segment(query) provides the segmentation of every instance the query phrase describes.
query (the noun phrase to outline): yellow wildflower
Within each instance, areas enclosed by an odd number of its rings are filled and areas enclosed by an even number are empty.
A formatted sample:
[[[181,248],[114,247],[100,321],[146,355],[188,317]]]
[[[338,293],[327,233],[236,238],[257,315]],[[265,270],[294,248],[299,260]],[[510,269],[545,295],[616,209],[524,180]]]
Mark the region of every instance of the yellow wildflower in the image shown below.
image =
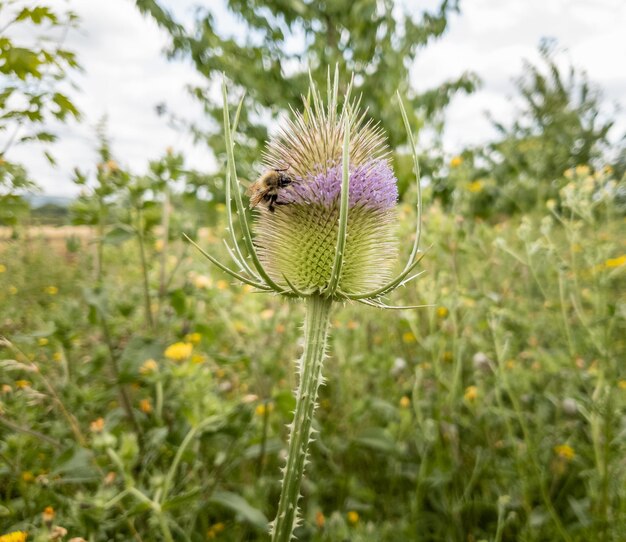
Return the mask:
[[[12,285],[11,285],[8,287],[8,291],[10,295],[14,295],[18,293],[18,288]]]
[[[196,364],[200,364],[205,362],[206,358],[203,354],[195,353],[191,356],[191,363]]]
[[[193,283],[196,288],[201,289],[208,289],[212,286],[212,282],[211,278],[205,275],[196,275],[193,280]]]
[[[220,522],[216,523],[210,527],[207,533],[207,538],[212,539],[216,538],[218,534],[224,531],[226,527],[224,523]]]
[[[621,379],[618,383],[618,387],[622,390],[626,390],[626,379],[622,380]]]
[[[482,191],[484,187],[484,182],[481,180],[477,180],[472,182],[467,186],[468,191],[472,193],[478,193]]]
[[[100,431],[101,433],[104,428],[105,424],[104,418],[100,417],[90,423],[90,430],[95,433],[99,433]]]
[[[31,385],[30,381],[22,379],[15,381],[15,384],[18,389],[22,389],[29,388]]]
[[[405,409],[410,407],[411,402],[409,397],[405,395],[400,400],[400,407]]]
[[[5,265],[1,264],[0,265],[0,273],[2,273],[6,272],[6,268],[7,269]]]
[[[450,162],[450,167],[455,168],[459,167],[463,162],[463,158],[460,156],[456,156],[452,158]]]
[[[185,342],[177,342],[167,347],[164,353],[165,357],[174,361],[182,361],[190,357],[192,352],[193,346],[191,343]]]
[[[575,453],[574,449],[570,446],[566,444],[561,444],[563,445],[558,445],[554,447],[554,451],[558,457],[565,460],[570,461],[575,457]]]
[[[325,517],[322,511],[318,510],[316,513],[315,520],[316,526],[320,529],[322,529],[325,525]]]
[[[613,268],[620,267],[626,265],[626,255],[623,255],[616,258],[614,258],[606,260],[605,265],[608,268]]]
[[[148,375],[154,373],[158,371],[158,363],[154,359],[150,358],[145,361],[139,368],[139,373],[143,375]]]
[[[403,334],[402,337],[404,343],[409,344],[416,342],[416,340],[415,336],[412,332],[408,331]]]
[[[247,328],[245,324],[242,322],[238,320],[237,320],[233,322],[233,326],[235,330],[239,333],[243,333],[247,332]]]
[[[49,526],[52,522],[53,521],[56,514],[54,508],[51,506],[47,506],[44,510],[42,514],[42,520],[45,524]]]
[[[36,479],[35,478],[34,474],[30,471],[25,471],[21,473],[21,477],[23,481],[28,483],[33,481]]]
[[[27,532],[23,531],[13,531],[15,532],[8,533],[4,535],[0,535],[0,542],[25,542],[28,536]]]
[[[48,339],[44,337],[40,337],[37,342],[39,346],[46,346],[49,342],[49,340]]]
[[[576,175],[581,176],[585,176],[590,174],[590,170],[589,166],[585,165],[580,165],[576,166],[575,171]]]
[[[139,407],[142,412],[146,414],[150,414],[153,410],[152,404],[150,400],[151,399],[142,399],[139,404]]]
[[[188,334],[185,337],[185,341],[192,343],[193,345],[197,345],[201,342],[202,336],[200,333],[196,332]]]
[[[449,313],[448,309],[445,307],[442,306],[437,308],[437,315],[441,318],[445,318]]]
[[[216,284],[217,288],[221,290],[224,290],[228,288],[228,282],[225,280],[218,280]]]
[[[55,352],[54,352],[52,357],[54,362],[60,362],[63,360],[63,356],[62,352],[57,352],[59,351]]]
[[[54,286],[50,285],[52,286],[48,286],[44,289],[45,293],[46,293],[52,296],[57,295],[59,290],[58,287]]]
[[[476,306],[476,302],[474,299],[467,297],[462,297],[462,302],[464,306],[469,308],[473,308]]]
[[[474,385],[472,385],[467,387],[464,393],[464,398],[468,401],[472,401],[476,400],[479,394],[478,391],[478,387]]]
[[[261,403],[256,406],[255,410],[255,414],[260,417],[264,416],[265,414],[273,411],[273,404],[271,403]]]
[[[349,511],[347,514],[347,519],[349,524],[354,525],[359,522],[359,516],[358,512],[354,511]]]
[[[159,253],[162,252],[164,247],[165,243],[163,239],[157,239],[154,243],[154,248],[155,252]]]

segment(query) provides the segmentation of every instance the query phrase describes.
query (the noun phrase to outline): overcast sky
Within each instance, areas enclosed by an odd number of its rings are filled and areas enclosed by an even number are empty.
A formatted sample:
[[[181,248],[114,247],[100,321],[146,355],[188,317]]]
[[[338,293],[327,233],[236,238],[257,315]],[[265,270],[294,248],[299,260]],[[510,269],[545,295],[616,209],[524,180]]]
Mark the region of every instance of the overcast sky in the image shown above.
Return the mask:
[[[34,147],[11,148],[9,158],[23,162],[46,193],[54,195],[74,195],[78,190],[70,180],[73,167],[94,172],[96,159],[94,125],[106,114],[114,153],[124,165],[139,173],[145,171],[148,160],[158,158],[168,146],[185,152],[189,166],[208,171],[213,164],[209,150],[202,145],[194,146],[189,136],[168,126],[167,120],[156,115],[155,106],[162,101],[178,116],[192,118],[201,114],[200,108],[185,91],[185,84],[203,82],[189,63],[167,61],[161,54],[168,38],[152,21],[141,16],[131,0],[86,1],[77,0],[48,0],[46,4],[71,7],[81,18],[80,28],[68,35],[67,47],[77,52],[85,73],[72,77],[81,90],[73,96],[84,116],[82,122],[54,128],[60,140],[51,148],[60,165],[53,170]],[[543,37],[555,38],[568,52],[563,58],[586,70],[591,80],[603,89],[607,103],[626,103],[626,0],[461,0],[461,14],[450,17],[448,32],[419,56],[414,69],[414,86],[422,91],[467,71],[473,71],[481,77],[484,86],[470,97],[457,97],[448,111],[444,143],[448,152],[454,153],[465,145],[479,143],[494,134],[484,114],[488,109],[499,121],[509,119],[514,107],[509,99],[514,93],[512,78],[521,73],[523,59],[536,60],[538,44]],[[184,0],[162,2],[175,9],[178,16],[191,20],[193,5],[203,2]],[[434,0],[403,0],[402,4],[415,13],[438,2]],[[234,23],[221,6],[215,10],[223,28],[232,27]],[[626,130],[622,114],[613,137]],[[223,0],[204,0],[212,5],[223,6]]]

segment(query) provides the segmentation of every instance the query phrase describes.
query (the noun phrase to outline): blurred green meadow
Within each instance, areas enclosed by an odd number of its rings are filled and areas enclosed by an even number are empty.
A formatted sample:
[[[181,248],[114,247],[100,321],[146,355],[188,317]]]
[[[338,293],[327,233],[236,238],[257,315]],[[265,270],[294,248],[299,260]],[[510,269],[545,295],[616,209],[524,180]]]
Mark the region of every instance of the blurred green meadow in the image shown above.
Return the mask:
[[[317,430],[303,491],[305,524],[297,531],[301,540],[621,540],[626,526],[626,446],[624,419],[626,396],[624,305],[617,294],[624,288],[624,220],[610,201],[595,198],[589,189],[605,179],[581,167],[566,186],[559,211],[553,202],[526,215],[487,222],[465,212],[481,193],[464,189],[451,210],[429,203],[424,218],[424,276],[392,298],[397,303],[432,304],[430,308],[393,312],[346,305],[333,313],[330,349],[316,422]],[[167,240],[156,230],[128,239],[115,229],[98,241],[71,236],[54,246],[43,235],[2,243],[0,289],[2,312],[1,519],[4,530],[27,530],[33,540],[48,540],[44,510],[54,510],[52,523],[85,540],[160,540],[160,515],[170,524],[175,540],[261,540],[277,499],[278,474],[293,406],[294,360],[298,358],[302,306],[231,283],[179,238],[185,213],[176,201]],[[216,226],[196,231],[199,244],[219,254],[225,208],[216,206]],[[401,238],[409,239],[412,205],[401,204]]]
[[[431,541],[442,542],[623,542],[626,538],[626,151],[606,138],[614,121],[603,113],[601,94],[580,72],[560,70],[551,47],[542,45],[540,66],[528,65],[516,86],[525,108],[493,141],[449,156],[438,138],[422,152],[424,209],[419,279],[391,294],[390,305],[427,305],[422,309],[387,311],[350,304],[334,307],[328,354],[300,505],[304,521],[296,531],[297,540],[313,542]],[[105,121],[94,138],[98,161],[72,178],[80,194],[67,206],[30,207],[28,193],[38,183],[8,151],[15,144],[55,139],[41,128],[50,112],[61,121],[78,114],[69,98],[53,87],[78,65],[70,52],[32,49],[37,60],[2,37],[3,69],[13,93],[32,99],[30,112],[16,107],[0,93],[0,128],[6,133],[15,121],[25,140],[11,139],[0,158],[0,542],[162,541],[233,541],[267,540],[267,524],[275,515],[295,399],[295,363],[302,351],[303,304],[234,283],[182,238],[184,233],[221,261],[227,261],[222,128],[200,134],[199,126],[187,126],[218,157],[219,171],[207,173],[187,168],[185,154],[170,148],[138,175],[111,149]],[[228,39],[218,43],[211,17],[198,14],[196,33],[184,33],[154,1],[136,4],[172,35],[172,54],[187,54],[210,83],[224,69],[237,99],[247,90],[236,142],[242,176],[253,179],[268,131],[259,110],[277,122],[289,104],[296,108],[309,77],[305,69],[283,81],[254,78],[267,69],[256,45],[239,64],[240,45]],[[323,82],[329,64],[354,73],[371,115],[387,130],[399,184],[398,235],[403,262],[413,239],[417,196],[397,106],[388,97],[409,81],[404,59],[414,60],[415,46],[396,51],[393,31],[383,42],[390,70],[380,77],[359,60],[378,37],[375,3],[361,0],[363,12],[337,16],[337,27],[353,30],[356,46],[350,58],[336,41],[311,44],[321,60],[310,76]],[[476,78],[469,74],[428,93],[408,92],[408,108],[417,135],[427,125],[441,131],[442,112],[455,93],[474,91]],[[401,38],[423,46],[444,32],[449,8],[445,1],[439,14],[408,28]],[[14,23],[69,25],[51,11],[17,12]],[[273,16],[236,4],[242,18],[259,32]],[[193,89],[209,117],[219,119],[223,111],[200,88]],[[20,82],[43,79],[38,102]],[[293,7],[263,1],[291,21]],[[221,47],[224,55],[206,60],[197,51]],[[60,70],[49,82],[41,65],[47,61]],[[273,53],[281,58],[280,37],[272,33]],[[296,17],[315,19],[307,3]]]

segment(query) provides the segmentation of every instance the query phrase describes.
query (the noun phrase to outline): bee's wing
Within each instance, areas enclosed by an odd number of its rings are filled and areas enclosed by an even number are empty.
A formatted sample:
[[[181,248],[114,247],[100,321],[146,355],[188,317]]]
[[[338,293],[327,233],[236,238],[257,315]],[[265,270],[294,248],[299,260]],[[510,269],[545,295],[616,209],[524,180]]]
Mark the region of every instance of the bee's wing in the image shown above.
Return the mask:
[[[261,191],[256,191],[256,192],[249,194],[250,196],[249,208],[253,208],[255,207],[263,201],[264,197],[264,193]]]
[[[250,209],[256,206],[262,201],[264,196],[264,192],[262,189],[262,184],[257,180],[249,185],[247,188],[246,193],[249,197],[250,201],[249,202]]]

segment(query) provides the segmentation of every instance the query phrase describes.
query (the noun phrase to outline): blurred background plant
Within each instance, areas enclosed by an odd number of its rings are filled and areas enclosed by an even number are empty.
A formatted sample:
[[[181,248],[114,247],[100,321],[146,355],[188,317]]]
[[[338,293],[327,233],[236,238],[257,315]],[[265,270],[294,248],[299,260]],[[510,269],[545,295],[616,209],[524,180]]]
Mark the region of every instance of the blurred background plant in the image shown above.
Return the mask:
[[[0,3],[0,72],[2,76],[2,85],[0,89],[0,189],[0,222],[15,225],[28,206],[18,195],[36,186],[23,165],[12,161],[9,154],[12,147],[32,141],[53,142],[57,137],[49,129],[51,119],[61,122],[80,118],[80,113],[65,89],[71,89],[70,73],[80,69],[75,53],[64,48],[63,44],[67,31],[77,25],[77,18],[74,12],[56,10],[44,5],[26,5],[22,2],[4,1]],[[54,164],[55,160],[50,152],[44,151],[49,162]]]
[[[447,156],[436,137],[426,151],[424,246],[430,246],[421,281],[395,294],[397,304],[433,303],[433,309],[384,313],[346,306],[333,314],[332,354],[317,416],[320,436],[312,446],[300,541],[477,541],[621,541],[626,528],[625,408],[626,404],[624,275],[626,259],[623,231],[626,196],[623,143],[607,143],[615,113],[606,109],[599,90],[575,67],[564,70],[557,49],[545,45],[540,65],[528,65],[518,84],[521,110],[510,123],[499,120],[500,133],[490,144]],[[2,224],[16,225],[20,237],[0,239],[0,533],[28,531],[29,540],[263,540],[278,497],[277,475],[294,406],[291,360],[296,359],[302,307],[255,294],[189,256],[182,231],[220,257],[228,255],[215,232],[226,224],[223,172],[194,171],[180,152],[170,148],[138,175],[112,149],[104,121],[95,133],[96,163],[73,177],[82,192],[69,208],[27,210],[28,164],[0,156]],[[328,62],[352,71],[372,116],[388,130],[402,190],[400,222],[411,224],[414,191],[405,183],[410,169],[400,123],[387,99],[398,87],[411,98],[412,125],[437,131],[443,123],[441,112],[456,91],[471,91],[477,80],[469,74],[429,93],[418,93],[407,83],[409,66],[422,47],[443,35],[454,1],[417,20],[394,13],[391,3],[360,2],[353,5],[288,2],[228,3],[250,28],[250,44],[222,38],[208,12],[198,11],[197,24],[183,27],[154,2],[136,2],[170,32],[170,54],[188,57],[207,78],[206,87],[192,89],[206,106],[207,120],[189,127],[209,145],[222,164],[224,150],[215,118],[222,113],[210,92],[217,72],[227,71],[235,98],[247,91],[236,150],[245,179],[257,176],[259,150],[268,130],[304,90],[304,74],[291,68],[295,58],[310,62],[315,80],[325,80]],[[24,25],[46,31],[78,22],[35,3],[0,36],[3,87],[34,101],[29,108],[9,97],[0,102],[2,134],[13,145],[42,131],[38,119],[61,111],[52,98],[58,92],[71,101],[67,78],[78,62],[57,45],[19,46],[8,30]],[[306,50],[291,52],[285,45],[289,32],[306,37]],[[16,18],[23,6],[3,1],[1,14]],[[55,228],[29,228],[54,213]],[[45,95],[36,100],[37,74],[43,76]],[[372,56],[386,69],[371,70]],[[76,116],[68,105],[62,121]]]

